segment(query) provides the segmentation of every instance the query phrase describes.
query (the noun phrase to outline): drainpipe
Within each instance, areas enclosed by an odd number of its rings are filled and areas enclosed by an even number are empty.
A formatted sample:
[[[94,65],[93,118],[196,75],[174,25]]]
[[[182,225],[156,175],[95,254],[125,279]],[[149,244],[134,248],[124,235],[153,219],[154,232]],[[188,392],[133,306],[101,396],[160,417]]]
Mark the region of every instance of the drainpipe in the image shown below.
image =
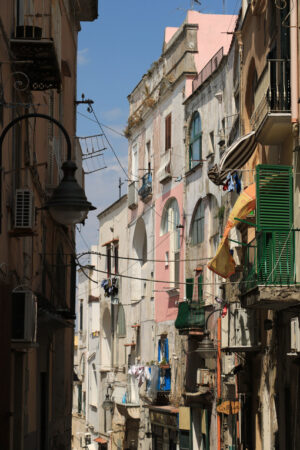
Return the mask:
[[[298,8],[297,1],[293,0],[290,0],[290,36],[291,58],[291,119],[293,124],[298,122],[298,100],[299,96],[298,91],[298,51],[297,36],[298,32],[297,25],[298,19],[297,21]]]
[[[217,397],[218,401],[220,400],[221,396],[221,317],[218,317],[217,328]],[[218,446],[218,450],[221,450],[221,414],[217,412],[217,430]]]

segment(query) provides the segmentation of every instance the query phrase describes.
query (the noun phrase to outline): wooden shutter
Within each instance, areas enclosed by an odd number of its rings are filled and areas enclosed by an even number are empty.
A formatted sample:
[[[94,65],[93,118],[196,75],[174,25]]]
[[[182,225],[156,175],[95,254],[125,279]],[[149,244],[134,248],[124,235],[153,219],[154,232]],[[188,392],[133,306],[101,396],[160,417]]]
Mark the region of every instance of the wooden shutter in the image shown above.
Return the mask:
[[[193,297],[193,296],[194,278],[187,278],[186,281],[186,296],[187,300],[192,301]]]
[[[270,165],[258,165],[256,169],[257,220],[257,225],[258,231],[265,229],[269,230],[274,229],[290,229],[293,223],[293,182],[292,169],[290,166]]]
[[[165,151],[166,151],[171,148],[171,114],[169,114],[165,119]]]
[[[200,273],[199,277],[198,275],[198,301],[201,303],[203,303],[203,273]]]
[[[294,262],[295,254],[294,246],[293,217],[293,181],[292,168],[289,166],[284,166],[258,165],[256,173],[256,184],[257,206],[256,212],[257,218],[257,272],[259,282],[270,284],[288,284],[294,282],[294,272],[295,266]]]

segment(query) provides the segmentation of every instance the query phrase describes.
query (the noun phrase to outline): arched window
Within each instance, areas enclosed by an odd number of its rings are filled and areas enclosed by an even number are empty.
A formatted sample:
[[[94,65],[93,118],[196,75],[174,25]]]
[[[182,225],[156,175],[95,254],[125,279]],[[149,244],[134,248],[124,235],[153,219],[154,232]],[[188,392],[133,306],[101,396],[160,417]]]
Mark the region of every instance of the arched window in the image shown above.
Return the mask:
[[[163,213],[161,225],[161,235],[162,235],[170,231],[176,231],[175,250],[178,250],[180,247],[180,229],[176,228],[180,221],[180,216],[178,204],[177,200],[175,198],[171,198],[166,204],[164,208]]]
[[[204,202],[200,201],[194,214],[191,230],[192,245],[195,245],[204,241]]]
[[[202,138],[201,123],[201,119],[199,113],[195,112],[192,117],[190,128],[189,143],[189,169],[191,169],[197,165],[200,161],[202,157]]]
[[[125,313],[124,308],[120,303],[118,307],[117,326],[117,338],[126,337],[126,328]]]

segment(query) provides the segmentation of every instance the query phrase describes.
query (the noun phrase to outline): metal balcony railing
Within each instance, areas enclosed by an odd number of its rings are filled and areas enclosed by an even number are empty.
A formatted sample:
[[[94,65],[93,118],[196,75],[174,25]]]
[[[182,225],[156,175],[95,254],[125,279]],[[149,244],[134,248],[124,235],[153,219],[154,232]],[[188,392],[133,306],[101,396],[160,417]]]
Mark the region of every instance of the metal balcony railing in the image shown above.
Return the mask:
[[[203,84],[206,79],[217,69],[220,64],[224,54],[224,49],[222,46],[216,53],[209,61],[206,65],[199,73],[194,79],[192,83],[192,88],[193,92],[202,84]]]
[[[241,291],[243,294],[259,285],[271,285],[286,286],[298,284],[296,277],[295,256],[295,233],[300,230],[282,230],[261,231],[257,233],[255,238],[246,246],[246,250],[243,275],[240,285]]]
[[[147,199],[152,193],[152,177],[151,173],[146,173],[142,178],[142,185],[138,192],[138,194],[141,198],[143,200]]]
[[[269,59],[262,74],[259,79],[256,88],[254,98],[254,111],[251,117],[251,124],[254,130],[256,131],[268,113],[289,113],[291,108],[290,69],[290,61],[282,59]]]
[[[15,27],[14,35],[10,41],[10,46],[15,58],[18,63],[18,71],[24,75],[23,84],[27,83],[31,90],[43,90],[56,88],[60,89],[61,79],[60,71],[61,67],[61,43],[62,39],[61,20],[61,11],[58,2],[36,2],[32,0],[24,0],[18,3],[18,7],[16,8]],[[66,62],[65,71],[71,72]]]

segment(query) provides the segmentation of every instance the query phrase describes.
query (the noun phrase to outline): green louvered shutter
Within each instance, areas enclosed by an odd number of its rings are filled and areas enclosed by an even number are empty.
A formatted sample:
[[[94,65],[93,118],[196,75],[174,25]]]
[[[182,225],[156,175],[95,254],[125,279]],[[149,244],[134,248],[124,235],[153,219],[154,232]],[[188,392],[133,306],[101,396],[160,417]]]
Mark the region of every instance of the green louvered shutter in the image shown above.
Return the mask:
[[[198,299],[199,303],[204,304],[203,299],[203,274],[201,273],[198,277]]]
[[[186,281],[186,296],[187,300],[192,301],[193,297],[193,296],[194,278],[187,278]]]
[[[290,166],[270,165],[258,165],[256,169],[256,186],[257,206],[256,210],[257,220],[257,256],[258,254],[257,265],[258,280],[260,283],[275,284],[288,284],[293,282],[294,278],[294,234],[291,230],[293,227],[293,180],[292,169]]]

